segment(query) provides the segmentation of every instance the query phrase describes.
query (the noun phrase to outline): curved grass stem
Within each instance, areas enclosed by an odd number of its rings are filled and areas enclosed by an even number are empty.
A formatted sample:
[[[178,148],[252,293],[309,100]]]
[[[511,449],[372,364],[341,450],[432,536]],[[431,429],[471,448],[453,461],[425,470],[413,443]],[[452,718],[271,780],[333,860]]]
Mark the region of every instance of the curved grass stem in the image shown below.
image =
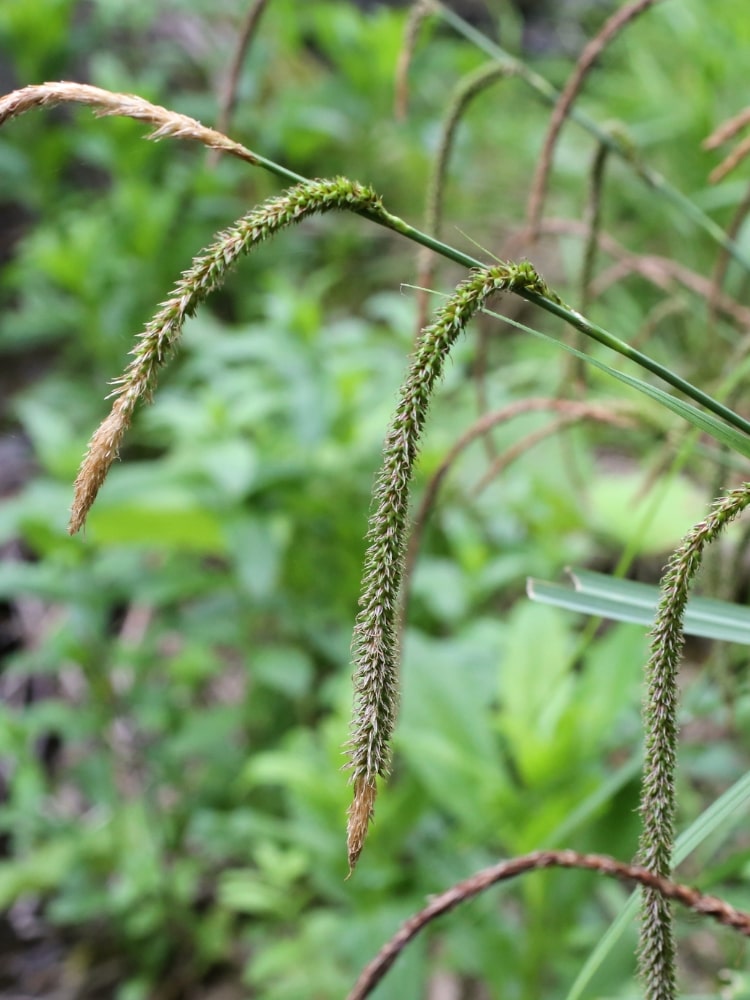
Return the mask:
[[[688,197],[673,186],[659,173],[640,161],[634,154],[634,150],[618,136],[610,133],[584,112],[573,105],[568,116],[593,137],[630,166],[646,185],[659,193],[695,225],[706,233],[713,241],[724,249],[746,271],[750,272],[750,259],[736,242],[719,225]],[[555,106],[560,98],[560,92],[542,76],[531,69],[522,61],[513,57],[499,45],[484,35],[439,0],[430,0],[434,12],[466,39],[470,41],[486,54],[498,61],[521,79],[545,102]]]
[[[238,157],[251,164],[263,168],[283,180],[297,184],[316,183],[250,150],[191,118],[176,113],[133,95],[121,94],[82,84],[63,82],[28,86],[0,98],[0,125],[30,110],[63,103],[80,103],[93,107],[97,114],[129,117],[152,124],[156,129],[148,138],[157,139],[168,137],[190,139]],[[514,290],[529,301],[558,316],[575,328],[656,375],[733,426],[750,435],[750,423],[664,366],[588,320],[556,297],[551,299],[529,288],[520,287]],[[366,219],[397,233],[452,261],[470,269],[484,267],[481,261],[418,229],[385,209],[355,200],[348,208]],[[533,78],[535,88],[553,101],[558,93],[542,78],[495,47],[511,68],[528,81]],[[591,122],[589,128],[604,145],[624,156],[621,145],[615,136]],[[460,23],[490,46],[490,54],[497,56],[492,43],[458,18]],[[445,9],[444,15],[452,24],[457,16]],[[720,243],[734,256],[732,249],[723,238]],[[724,239],[723,230],[711,223]],[[442,6],[435,1],[436,9],[443,11]],[[577,117],[573,107],[571,117]]]
[[[442,893],[433,897],[424,908],[404,922],[398,930],[364,969],[346,1000],[363,1000],[370,995],[410,942],[435,920],[495,885],[530,872],[554,868],[570,868],[593,871],[607,877],[636,882],[665,899],[673,900],[701,915],[706,916],[744,936],[750,936],[750,914],[736,909],[724,900],[703,894],[693,888],[654,874],[643,867],[622,863],[608,856],[580,853],[569,850],[552,850],[537,852],[503,861],[468,878]]]

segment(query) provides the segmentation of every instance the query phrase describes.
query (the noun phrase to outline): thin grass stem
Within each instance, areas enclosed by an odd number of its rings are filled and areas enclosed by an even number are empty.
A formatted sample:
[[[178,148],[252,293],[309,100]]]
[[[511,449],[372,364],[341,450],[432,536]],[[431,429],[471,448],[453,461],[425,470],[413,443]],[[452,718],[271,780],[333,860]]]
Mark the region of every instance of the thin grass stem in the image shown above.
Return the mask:
[[[217,118],[217,130],[225,134],[229,129],[236,104],[239,85],[243,66],[269,0],[252,0],[243,20],[239,35],[219,100],[219,112]],[[215,149],[211,155],[210,164],[214,166],[219,152]]]
[[[585,46],[555,104],[531,186],[527,211],[531,242],[535,241],[538,234],[555,149],[562,127],[572,108],[585,80],[606,47],[627,25],[660,0],[634,0],[615,11],[595,37]],[[600,143],[600,149],[609,149],[606,145]]]
[[[509,75],[507,68],[492,62],[471,73],[461,80],[455,90],[442,124],[437,153],[434,157],[425,199],[424,230],[437,238],[441,237],[444,194],[449,162],[457,129],[466,109],[473,99],[499,79],[503,79]],[[418,257],[418,273],[417,284],[424,288],[433,285],[435,258],[423,247]],[[425,325],[427,310],[427,293],[423,291],[419,294],[418,329]]]
[[[636,156],[633,149],[619,137],[609,133],[583,111],[573,105],[568,116],[599,142],[603,143],[616,155],[629,165],[640,179],[649,187],[660,194],[710,237],[714,242],[723,247],[746,271],[750,272],[750,259],[736,242],[728,237],[724,230],[689,198],[673,186],[659,173],[641,162]],[[434,11],[460,34],[487,54],[512,70],[546,103],[555,105],[559,98],[559,91],[542,76],[508,53],[497,43],[488,38],[439,0],[430,0]]]
[[[403,43],[398,55],[395,76],[394,115],[397,120],[405,120],[408,111],[409,93],[408,76],[418,39],[421,25],[430,12],[429,0],[414,0],[408,15],[404,31]]]

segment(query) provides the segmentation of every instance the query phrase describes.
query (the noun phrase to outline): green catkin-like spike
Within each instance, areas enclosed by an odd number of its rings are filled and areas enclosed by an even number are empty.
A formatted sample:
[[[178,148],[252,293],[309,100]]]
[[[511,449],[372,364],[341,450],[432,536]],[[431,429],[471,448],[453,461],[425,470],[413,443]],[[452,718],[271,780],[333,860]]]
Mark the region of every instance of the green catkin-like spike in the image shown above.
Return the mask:
[[[349,766],[353,772],[354,800],[349,815],[348,840],[349,864],[353,868],[363,847],[376,796],[376,777],[388,775],[390,756],[389,746],[398,704],[398,625],[399,595],[406,544],[409,492],[414,464],[432,393],[442,374],[449,351],[470,320],[493,293],[525,289],[558,301],[529,263],[502,264],[477,271],[459,285],[449,300],[440,308],[434,321],[423,330],[400,392],[396,410],[385,439],[383,461],[375,485],[361,589],[360,609],[353,638],[355,703],[349,748]]]
[[[69,531],[72,535],[82,526],[112,463],[116,457],[138,401],[151,398],[158,372],[174,350],[185,322],[205,299],[223,283],[228,272],[241,256],[279,231],[312,215],[338,209],[346,209],[364,213],[375,219],[385,214],[379,197],[370,188],[341,177],[330,180],[317,180],[304,182],[255,208],[232,226],[217,235],[213,243],[197,257],[175,286],[170,296],[138,337],[132,360],[122,377],[116,381],[115,400],[110,413],[93,435],[75,483]]]
[[[715,502],[707,518],[693,527],[671,558],[661,585],[661,597],[652,634],[652,651],[646,670],[647,687],[644,705],[645,755],[641,807],[643,823],[639,855],[640,862],[658,876],[669,877],[674,836],[675,798],[674,780],[677,751],[677,676],[684,642],[683,621],[690,585],[701,563],[705,547],[716,539],[723,529],[750,504],[750,484],[744,484]],[[675,944],[669,903],[655,890],[645,889],[643,899],[639,959],[639,969],[645,992],[645,1000],[672,1000],[676,997]]]

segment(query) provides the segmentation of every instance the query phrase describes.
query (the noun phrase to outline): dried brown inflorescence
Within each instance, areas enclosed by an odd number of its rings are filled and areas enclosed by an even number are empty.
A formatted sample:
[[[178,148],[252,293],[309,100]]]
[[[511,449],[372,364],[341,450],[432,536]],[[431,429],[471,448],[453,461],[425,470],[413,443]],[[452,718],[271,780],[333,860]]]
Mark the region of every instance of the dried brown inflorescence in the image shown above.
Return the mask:
[[[198,121],[190,117],[151,103],[136,95],[112,92],[90,85],[73,82],[62,81],[28,86],[13,92],[0,99],[0,126],[10,119],[36,108],[52,107],[64,103],[78,103],[92,107],[97,116],[116,116],[127,117],[150,124],[155,129],[148,137],[154,141],[166,137],[193,140],[211,148],[223,151],[238,157],[252,164],[256,164],[260,161],[254,153],[215,130],[204,126]]]

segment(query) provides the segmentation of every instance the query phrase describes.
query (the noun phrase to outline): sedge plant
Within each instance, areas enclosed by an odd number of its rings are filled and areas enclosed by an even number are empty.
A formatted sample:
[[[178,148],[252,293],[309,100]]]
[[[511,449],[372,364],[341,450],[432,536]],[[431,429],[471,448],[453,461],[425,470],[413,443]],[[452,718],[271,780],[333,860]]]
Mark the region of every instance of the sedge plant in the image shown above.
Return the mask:
[[[532,249],[544,228],[544,204],[555,147],[564,122],[571,117],[596,137],[599,149],[592,172],[592,196],[584,234],[586,241],[582,302],[591,299],[595,257],[607,241],[601,232],[600,201],[608,161],[618,156],[635,175],[686,212],[686,217],[740,267],[750,271],[740,245],[697,206],[644,164],[618,130],[606,129],[574,109],[574,102],[597,59],[628,25],[655,4],[646,0],[622,6],[588,45],[561,93],[472,29],[445,6],[431,1],[415,4],[399,74],[399,112],[406,115],[408,66],[422,20],[439,17],[480,45],[492,61],[461,82],[445,121],[422,230],[390,212],[374,189],[349,178],[309,179],[191,119],[135,96],[70,82],[29,85],[0,99],[0,126],[29,111],[66,103],[88,104],[98,115],[131,117],[152,127],[151,139],[187,139],[265,170],[292,186],[260,204],[221,232],[190,263],[138,337],[128,367],[115,384],[111,412],[94,433],[76,479],[69,531],[79,532],[105,481],[139,405],[152,399],[161,371],[177,348],[186,321],[224,282],[242,258],[285,230],[316,215],[343,211],[396,233],[420,247],[421,283],[433,283],[432,262],[441,256],[469,272],[420,329],[385,436],[382,463],[375,480],[353,645],[354,708],[346,752],[353,793],[347,836],[348,869],[353,872],[364,849],[381,781],[389,775],[400,688],[400,642],[405,596],[417,552],[410,550],[410,494],[429,409],[454,345],[478,315],[500,300],[521,301],[556,317],[579,335],[578,348],[571,348],[585,371],[587,361],[597,365],[735,454],[750,457],[750,422],[724,400],[698,387],[652,355],[629,344],[566,303],[527,259],[485,261],[444,242],[441,211],[447,167],[454,137],[468,103],[500,78],[518,78],[555,107],[529,200],[527,238]],[[678,679],[688,592],[706,549],[750,502],[750,490],[744,485],[721,496],[675,552],[665,573],[646,675],[643,716],[645,744],[641,806],[642,832],[638,865],[572,850],[538,852],[500,864],[451,889],[406,924],[355,985],[351,998],[368,996],[407,943],[437,916],[504,879],[549,866],[589,869],[645,886],[639,963],[647,1000],[673,1000],[677,993],[671,903],[677,901],[750,937],[750,917],[728,903],[679,884],[672,879],[675,828]],[[601,416],[592,404],[549,400],[531,408],[558,410],[567,423],[590,417],[632,426],[634,414]],[[625,374],[585,354],[583,343],[596,343],[660,380],[661,386]],[[457,450],[512,416],[512,409],[484,416]],[[418,518],[420,529],[446,467],[442,468]],[[513,457],[501,456],[490,475],[497,476]],[[255,25],[264,5],[256,4],[252,11]],[[743,161],[740,149],[725,170]],[[226,119],[233,102],[229,94],[225,103]]]

